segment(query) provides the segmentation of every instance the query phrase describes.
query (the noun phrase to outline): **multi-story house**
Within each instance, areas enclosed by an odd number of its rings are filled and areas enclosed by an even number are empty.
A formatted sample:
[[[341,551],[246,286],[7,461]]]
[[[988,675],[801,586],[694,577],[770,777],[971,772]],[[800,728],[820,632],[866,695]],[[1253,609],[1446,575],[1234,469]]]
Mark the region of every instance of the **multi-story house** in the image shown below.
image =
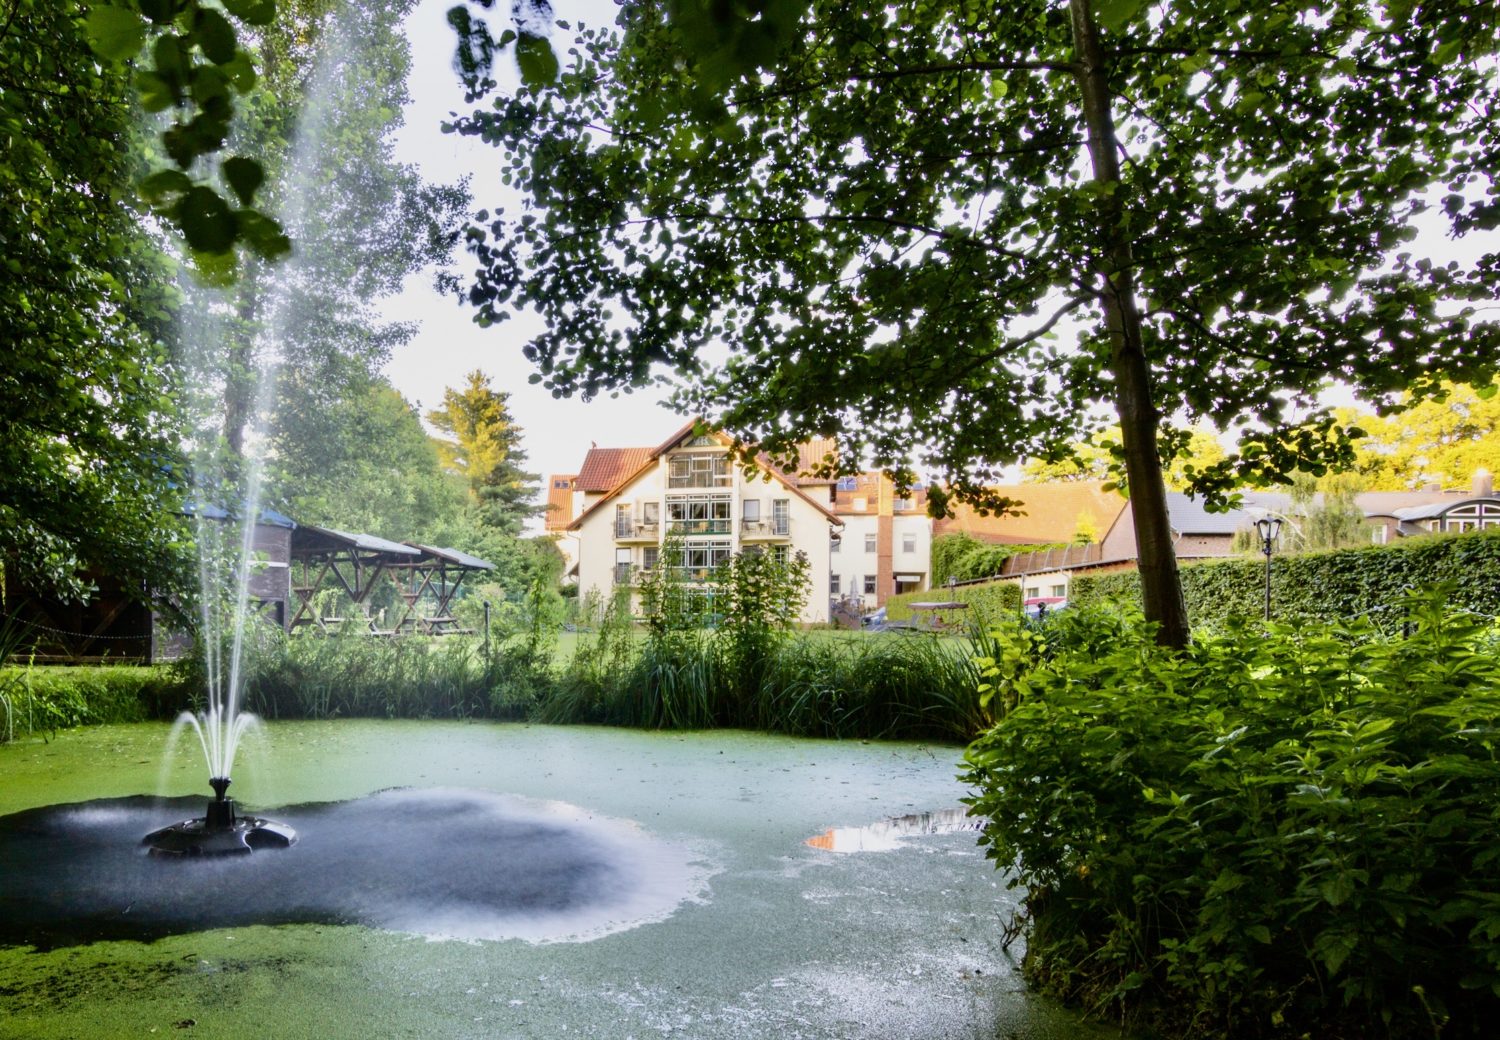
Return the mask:
[[[832,509],[843,524],[843,534],[832,547],[828,584],[829,599],[866,611],[883,605],[891,595],[929,588],[932,524],[926,513],[926,489],[916,487],[905,497],[897,496],[893,482],[879,473],[863,473],[839,478],[828,486]]]
[[[729,439],[715,433],[700,433],[698,422],[690,422],[657,448],[592,448],[576,476],[553,477],[555,515],[571,497],[571,517],[560,534],[564,556],[574,561],[581,594],[608,598],[620,586],[634,587],[642,574],[664,565],[679,567],[682,579],[706,583],[714,568],[738,551],[754,548],[781,556],[805,553],[814,582],[801,614],[805,623],[828,620],[828,600],[821,587],[829,570],[830,548],[839,533],[840,519],[817,492],[822,481],[811,480],[808,487],[764,459],[744,467],[731,457]],[[680,561],[663,560],[662,548],[669,535],[675,536],[683,550]]]

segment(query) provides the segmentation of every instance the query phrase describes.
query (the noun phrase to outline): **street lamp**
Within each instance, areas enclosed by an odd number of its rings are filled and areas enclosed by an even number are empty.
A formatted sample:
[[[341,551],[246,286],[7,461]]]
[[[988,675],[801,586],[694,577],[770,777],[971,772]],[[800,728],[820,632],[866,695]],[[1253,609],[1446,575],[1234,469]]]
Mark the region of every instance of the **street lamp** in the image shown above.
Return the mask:
[[[1271,601],[1272,559],[1273,547],[1282,523],[1282,518],[1277,516],[1264,516],[1255,521],[1255,526],[1261,539],[1262,549],[1266,559],[1265,576],[1265,594],[1264,617],[1268,622],[1271,617]]]

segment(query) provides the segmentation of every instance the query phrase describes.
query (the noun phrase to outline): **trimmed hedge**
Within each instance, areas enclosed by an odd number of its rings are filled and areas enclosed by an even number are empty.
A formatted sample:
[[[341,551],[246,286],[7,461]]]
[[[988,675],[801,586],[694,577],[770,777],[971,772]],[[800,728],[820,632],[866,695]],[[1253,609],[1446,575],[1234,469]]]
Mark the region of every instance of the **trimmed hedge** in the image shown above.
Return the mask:
[[[141,667],[116,665],[87,667],[0,667],[0,740],[51,731],[80,725],[132,722],[169,718],[193,703],[183,670],[167,666]]]
[[[1272,609],[1276,620],[1332,622],[1369,613],[1375,621],[1395,617],[1395,605],[1409,590],[1444,581],[1454,586],[1450,606],[1488,615],[1500,615],[1500,530],[1420,537],[1394,544],[1273,558],[1272,568]],[[1219,624],[1234,616],[1257,617],[1263,612],[1265,588],[1264,556],[1184,565],[1180,574],[1190,621],[1195,626]],[[1127,571],[1094,577],[1074,575],[1070,587],[1070,606],[1109,603],[1140,604],[1138,573]]]
[[[1007,581],[994,581],[952,588],[937,588],[921,592],[905,593],[889,598],[885,603],[888,619],[892,621],[908,620],[912,617],[911,602],[952,601],[968,603],[971,609],[960,611],[937,611],[938,618],[946,625],[961,627],[979,613],[992,620],[1008,613],[1017,613],[1021,608],[1021,590],[1018,584]]]

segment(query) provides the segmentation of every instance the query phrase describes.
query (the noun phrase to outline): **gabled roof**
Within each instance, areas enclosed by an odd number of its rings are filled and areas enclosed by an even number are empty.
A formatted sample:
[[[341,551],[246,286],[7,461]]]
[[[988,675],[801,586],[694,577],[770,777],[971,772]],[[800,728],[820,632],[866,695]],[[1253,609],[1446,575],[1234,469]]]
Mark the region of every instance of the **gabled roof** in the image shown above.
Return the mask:
[[[655,449],[602,449],[595,447],[591,449],[580,472],[579,481],[580,485],[589,467],[589,461],[598,452],[610,451],[623,452],[646,452],[645,456],[634,469],[617,481],[602,498],[592,504],[568,525],[567,530],[579,530],[583,521],[615,498],[627,487],[658,462],[661,456],[674,448],[703,425],[703,419],[693,418]],[[800,498],[812,505],[836,525],[842,526],[842,521],[824,505],[800,490],[796,481],[762,458],[758,462],[761,469]],[[727,447],[732,446],[732,440],[719,431],[709,429],[708,434]]]
[[[1394,515],[1405,522],[1436,518],[1460,506],[1480,503],[1500,505],[1500,500],[1486,495],[1481,497],[1461,497],[1398,510]]]
[[[660,450],[646,447],[607,448],[592,447],[586,455],[576,479],[575,489],[591,493],[606,493],[613,490],[640,470],[643,465],[653,459]]]
[[[1002,516],[981,516],[971,505],[955,503],[954,516],[935,522],[934,536],[957,533],[995,544],[1042,544],[1071,541],[1076,533],[1080,516],[1087,513],[1095,519],[1100,537],[1112,527],[1126,505],[1126,500],[1115,491],[1104,491],[1104,481],[1070,481],[1066,482],[998,486],[990,489],[1002,496],[1020,501],[1018,513]]]

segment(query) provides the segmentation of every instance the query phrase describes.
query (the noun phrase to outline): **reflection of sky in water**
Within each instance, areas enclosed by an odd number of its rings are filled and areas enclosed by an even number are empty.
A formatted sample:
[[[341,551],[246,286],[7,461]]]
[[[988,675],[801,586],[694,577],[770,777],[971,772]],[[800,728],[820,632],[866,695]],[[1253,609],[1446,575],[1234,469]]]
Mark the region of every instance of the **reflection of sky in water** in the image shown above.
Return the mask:
[[[806,845],[839,853],[878,851],[889,851],[900,847],[908,838],[965,831],[979,831],[983,821],[969,816],[966,809],[947,809],[892,818],[862,827],[834,828],[806,840]]]
[[[231,925],[301,922],[355,923],[442,938],[481,939],[518,938],[536,942],[590,939],[667,917],[685,900],[699,898],[712,871],[687,848],[655,839],[630,822],[598,817],[569,805],[463,790],[395,790],[348,802],[306,805],[265,814],[297,828],[300,840],[294,848],[226,858],[165,861],[147,856],[139,843],[146,832],[201,812],[204,800],[134,798],[33,810],[0,819],[0,941],[63,945],[103,938],[142,938]]]

